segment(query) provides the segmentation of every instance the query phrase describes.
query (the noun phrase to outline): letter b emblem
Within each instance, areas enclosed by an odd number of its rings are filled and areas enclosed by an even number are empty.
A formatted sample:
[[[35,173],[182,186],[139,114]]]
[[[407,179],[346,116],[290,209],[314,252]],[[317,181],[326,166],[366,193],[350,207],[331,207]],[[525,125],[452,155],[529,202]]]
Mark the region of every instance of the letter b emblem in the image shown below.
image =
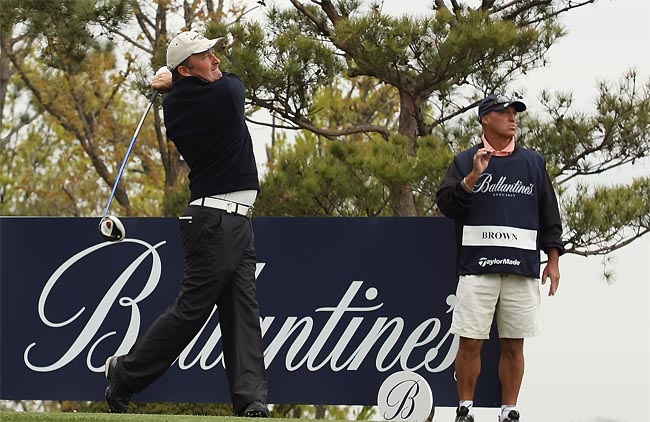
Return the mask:
[[[430,387],[425,379],[417,373],[409,371],[401,371],[393,374],[386,378],[379,389],[378,398],[378,406],[381,418],[388,421],[402,421],[423,422],[427,420],[433,409],[433,395]]]

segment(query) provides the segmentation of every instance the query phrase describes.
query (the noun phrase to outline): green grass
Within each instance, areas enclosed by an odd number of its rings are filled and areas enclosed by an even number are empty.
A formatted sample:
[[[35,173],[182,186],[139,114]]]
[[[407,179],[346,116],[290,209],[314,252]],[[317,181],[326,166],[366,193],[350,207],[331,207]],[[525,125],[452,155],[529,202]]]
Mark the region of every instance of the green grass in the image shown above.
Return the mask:
[[[241,422],[254,420],[234,417],[202,416],[172,415],[128,414],[93,413],[45,412],[14,412],[4,411],[0,413],[0,421],[5,422],[78,422],[82,421],[87,422],[159,422],[167,421],[180,422],[202,422],[206,421],[219,422]],[[274,422],[288,421],[288,419],[273,419]]]
[[[252,419],[235,417],[219,416],[203,416],[169,415],[128,414],[91,413],[45,412],[20,412],[0,411],[0,421],[5,422],[77,422],[81,421],[88,422],[181,422],[240,422],[261,421],[258,419]],[[272,422],[292,422],[301,421],[301,419],[271,418]],[[313,422],[313,419],[302,419],[305,421]],[[337,422],[332,419],[327,422]]]

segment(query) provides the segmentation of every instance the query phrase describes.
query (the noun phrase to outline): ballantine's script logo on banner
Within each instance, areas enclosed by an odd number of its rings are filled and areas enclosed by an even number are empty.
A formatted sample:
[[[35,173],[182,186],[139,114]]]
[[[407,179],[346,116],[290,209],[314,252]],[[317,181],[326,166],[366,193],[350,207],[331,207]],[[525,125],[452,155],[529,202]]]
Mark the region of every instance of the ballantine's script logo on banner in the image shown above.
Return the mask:
[[[49,362],[35,362],[32,351],[50,347],[45,340],[34,339],[24,350],[23,359],[26,366],[35,372],[49,372],[59,370],[82,355],[85,359],[88,370],[102,373],[105,356],[98,356],[97,348],[110,337],[122,335],[115,354],[126,353],[135,342],[142,328],[140,305],[154,292],[161,278],[162,264],[157,249],[167,242],[162,242],[152,245],[139,239],[126,239],[119,244],[106,242],[84,249],[68,259],[51,274],[40,294],[37,310],[41,321],[53,330],[64,329],[74,322],[84,327],[72,335],[65,333],[71,343]],[[405,320],[398,316],[390,318],[379,313],[383,305],[378,288],[364,286],[364,281],[351,281],[342,292],[338,303],[317,308],[313,312],[328,316],[326,322],[321,324],[312,316],[289,316],[282,320],[273,316],[264,316],[261,321],[263,336],[273,327],[274,337],[266,338],[265,362],[267,367],[275,360],[283,360],[288,372],[304,368],[314,372],[324,369],[332,371],[356,371],[365,361],[373,362],[378,372],[399,370],[441,372],[449,368],[454,360],[458,346],[458,339],[449,333],[449,327],[443,327],[439,318],[428,318],[419,323],[411,332],[407,332]],[[129,243],[141,246],[143,250],[134,261],[125,263],[125,268],[93,308],[76,305],[70,300],[70,317],[62,321],[52,321],[46,312],[48,300],[57,290],[57,284],[71,268],[102,248],[117,247]],[[223,364],[222,354],[213,353],[222,337],[218,324],[208,333],[209,321],[216,316],[215,308],[203,328],[177,359],[177,366],[184,370],[198,365],[203,371]],[[99,332],[108,314],[117,305],[131,314],[124,332]],[[148,271],[148,276],[142,288],[135,297],[119,296],[137,269]],[[455,295],[447,295],[447,314],[454,308]],[[333,346],[326,341],[341,332]],[[256,278],[261,272],[266,264],[258,263]],[[203,344],[197,344],[200,339],[206,339]],[[422,315],[427,315],[427,310],[423,308]]]

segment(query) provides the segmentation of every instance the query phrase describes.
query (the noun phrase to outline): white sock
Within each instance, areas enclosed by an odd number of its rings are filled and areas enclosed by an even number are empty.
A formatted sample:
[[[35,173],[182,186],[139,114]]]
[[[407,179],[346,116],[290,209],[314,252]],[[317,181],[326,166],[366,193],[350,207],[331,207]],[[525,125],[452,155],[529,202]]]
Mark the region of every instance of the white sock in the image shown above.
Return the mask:
[[[501,407],[501,411],[500,422],[502,422],[508,417],[508,413],[512,410],[517,410],[516,407],[516,405],[502,405]]]
[[[459,407],[462,406],[463,406],[469,409],[470,413],[471,414],[472,414],[473,400],[465,400],[459,402]]]

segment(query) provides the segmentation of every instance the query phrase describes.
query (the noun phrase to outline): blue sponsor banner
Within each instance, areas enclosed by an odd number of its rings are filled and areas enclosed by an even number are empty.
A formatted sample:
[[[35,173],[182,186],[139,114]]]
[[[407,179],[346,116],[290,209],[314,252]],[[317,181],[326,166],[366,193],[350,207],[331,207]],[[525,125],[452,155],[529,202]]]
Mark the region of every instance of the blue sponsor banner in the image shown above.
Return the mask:
[[[453,221],[443,218],[257,218],[253,219],[258,257],[257,282],[271,403],[328,404],[376,404],[381,384],[390,374],[407,369],[418,373],[430,383],[436,406],[457,406],[457,397],[453,363],[459,340],[449,333],[456,283]],[[176,218],[124,218],[128,238],[118,243],[103,242],[97,231],[98,218],[20,218],[0,217],[0,399],[102,400],[106,383],[102,369],[107,356],[127,352],[136,339],[175,298],[182,275],[182,252]],[[221,352],[220,332],[216,311],[162,379],[133,398],[138,401],[230,402]],[[497,406],[501,389],[497,378],[498,342],[489,341],[483,351],[483,365],[476,396],[476,406]]]

